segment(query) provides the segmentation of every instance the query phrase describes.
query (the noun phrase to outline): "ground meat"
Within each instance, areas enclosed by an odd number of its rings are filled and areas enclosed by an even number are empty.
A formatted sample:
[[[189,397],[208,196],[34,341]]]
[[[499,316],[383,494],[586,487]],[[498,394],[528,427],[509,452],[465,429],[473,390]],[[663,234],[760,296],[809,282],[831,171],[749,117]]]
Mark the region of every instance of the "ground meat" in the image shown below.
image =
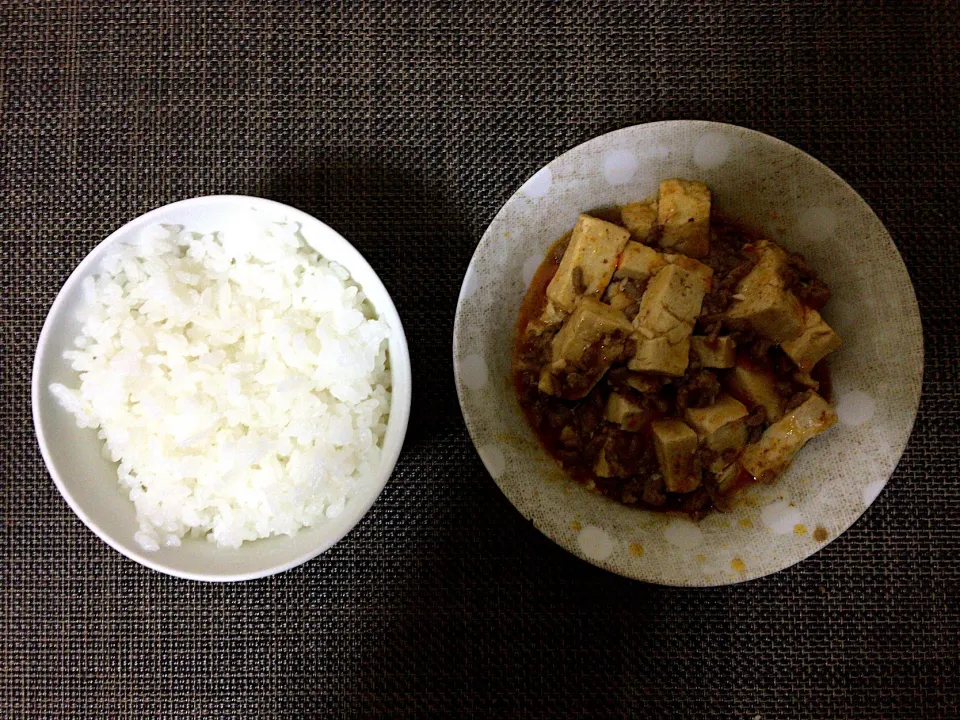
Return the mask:
[[[561,460],[562,464],[569,469],[574,470],[582,475],[584,469],[592,466],[604,445],[607,437],[602,433],[585,432],[581,427],[577,431],[579,438],[578,443],[573,448],[559,447],[555,446],[553,451],[556,457]]]
[[[664,505],[666,501],[665,488],[663,477],[658,473],[653,473],[647,479],[644,485],[642,500],[650,506],[657,507]]]
[[[710,502],[710,495],[706,488],[701,487],[685,496],[680,508],[691,515],[694,520],[698,519],[702,516],[702,512]]]
[[[711,246],[708,256],[701,261],[707,264],[714,272],[711,291],[704,297],[701,314],[707,317],[719,317],[727,310],[741,280],[751,271],[756,261],[743,251],[742,235],[737,235],[737,241],[721,232]]]
[[[662,414],[667,413],[670,408],[670,403],[668,399],[662,395],[648,396],[648,402],[653,408],[653,409]]]
[[[753,264],[752,258],[743,250],[747,243],[742,236],[737,237],[729,236],[719,237],[710,244],[708,255],[700,261],[711,267],[717,280],[721,281],[745,263]],[[736,284],[747,273],[741,271],[740,277],[732,282],[728,287]]]
[[[709,370],[699,370],[691,373],[678,380],[676,402],[678,410],[683,410],[690,407],[695,408],[705,407],[714,403],[716,396],[721,391],[721,386],[715,374]]]
[[[605,456],[607,461],[619,476],[627,477],[641,475],[646,475],[655,471],[657,466],[656,459],[645,437],[639,433],[627,432],[612,430],[609,435],[609,441],[605,445]]]
[[[629,370],[624,367],[616,367],[609,370],[606,377],[611,389],[622,394],[629,392],[630,388],[627,384],[627,379],[629,376]]]
[[[745,421],[748,432],[748,444],[753,443],[760,439],[763,433],[767,418],[767,414],[766,409],[762,406],[758,406],[751,411]]]
[[[581,394],[587,390],[592,384],[592,377],[572,367],[570,370],[557,372],[555,378],[559,386],[565,388],[570,396],[576,396]]]
[[[696,452],[691,462],[690,472],[695,475],[699,475],[706,470],[708,470],[714,461],[720,457],[717,453],[702,445]]]
[[[802,391],[793,394],[787,402],[785,407],[785,411],[788,412],[802,405],[811,395],[811,391],[808,390]]]
[[[578,404],[571,412],[583,432],[592,433],[596,431],[602,421],[605,405],[605,398],[603,393],[599,389],[594,389],[591,393]]]
[[[786,286],[790,290],[806,305],[817,310],[821,309],[830,298],[831,292],[829,288],[816,274],[809,266],[802,255],[796,254],[789,254],[786,267],[782,272]]]
[[[765,360],[776,343],[762,338],[756,338],[751,342],[747,348],[747,353],[756,360]]]
[[[780,350],[773,358],[774,362],[773,364],[775,375],[780,378],[792,378],[795,373],[795,366],[792,360]]]
[[[729,334],[736,344],[738,348],[746,347],[758,338],[754,332],[746,328],[739,327],[731,329]]]
[[[706,491],[714,508],[722,512],[729,512],[732,508],[730,500],[721,490],[718,484],[715,476],[710,473],[705,473],[703,477],[703,487]]]
[[[812,282],[808,285],[797,286],[794,291],[798,298],[808,306],[816,310],[822,309],[829,300],[831,296],[831,292],[828,286],[818,279]]]
[[[715,343],[723,327],[722,322],[718,320],[714,320],[703,324],[702,331],[707,339],[707,344],[712,345]]]
[[[775,389],[778,395],[779,395],[786,400],[792,397],[794,393],[794,387],[792,381],[788,379],[789,380],[778,380],[775,384]]]
[[[618,329],[608,338],[603,338],[585,348],[576,365],[571,365],[554,373],[555,382],[563,389],[566,397],[576,398],[589,390],[605,372],[603,372],[611,363],[627,361],[635,352],[634,341]],[[550,361],[546,357],[541,364],[546,364]]]
[[[720,281],[719,286],[726,289],[734,289],[751,271],[755,265],[755,261],[751,259],[744,259],[741,263],[734,268]],[[744,256],[740,256],[741,260]]]
[[[713,221],[710,251],[701,261],[708,265],[714,272],[711,290],[704,299],[697,325],[699,333],[714,338],[724,329],[724,318],[739,284],[753,268],[756,263],[756,258],[745,251],[744,247],[755,239],[740,228],[717,221]]]
[[[767,417],[766,409],[762,406],[758,406],[753,409],[745,420],[745,424],[749,427],[757,427],[763,425],[766,421],[766,415]]]
[[[705,296],[701,308],[701,316],[713,320],[721,320],[724,314],[729,306],[732,299],[733,292],[728,289],[715,288]]]
[[[590,368],[594,367],[599,363],[602,349],[604,349],[602,344],[596,342],[595,344],[588,346],[584,351],[578,364],[585,368]]]
[[[640,477],[632,477],[624,485],[621,492],[621,501],[627,504],[636,504],[643,496],[645,481]]]
[[[726,274],[716,276],[711,291],[704,299],[702,312],[712,316],[722,315],[727,310],[733,299],[737,287],[742,279],[752,270],[754,263],[748,260],[741,262]]]
[[[571,426],[574,421],[574,415],[572,409],[564,405],[558,403],[554,403],[545,410],[544,417],[546,425],[552,430],[560,432],[565,428]]]
[[[729,448],[721,453],[721,458],[724,464],[728,465],[734,462],[737,458],[739,454],[739,450],[734,448]]]
[[[646,289],[649,279],[641,281],[636,279],[629,278],[622,281],[621,286],[622,291],[634,300],[639,301]]]
[[[561,464],[566,468],[571,469],[577,468],[578,464],[585,456],[584,450],[571,450],[563,448],[555,448],[553,452],[556,458],[560,460]]]
[[[521,366],[540,367],[549,361],[552,341],[562,325],[558,324],[546,328],[539,332],[526,332],[523,342],[519,344],[516,360]]]

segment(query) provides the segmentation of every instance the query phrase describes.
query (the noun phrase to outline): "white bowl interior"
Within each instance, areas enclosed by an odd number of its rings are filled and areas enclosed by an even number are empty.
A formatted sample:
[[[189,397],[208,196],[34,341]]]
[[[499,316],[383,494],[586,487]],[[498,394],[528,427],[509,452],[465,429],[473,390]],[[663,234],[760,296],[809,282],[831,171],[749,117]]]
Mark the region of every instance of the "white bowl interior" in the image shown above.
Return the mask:
[[[34,421],[44,460],[61,493],[83,522],[107,543],[131,559],[159,571],[191,579],[223,581],[249,579],[283,571],[308,560],[333,545],[357,523],[375,501],[395,466],[406,432],[411,400],[411,370],[406,340],[398,314],[384,286],[366,260],[339,234],[311,216],[281,204],[258,198],[238,196],[213,196],[192,199],[165,206],[137,218],[100,243],[74,271],[56,298],[41,333],[34,365],[32,393]],[[236,550],[221,548],[205,540],[185,539],[180,547],[146,552],[133,540],[137,527],[135,508],[117,481],[116,465],[101,457],[101,444],[94,429],[78,429],[72,416],[60,407],[47,389],[55,381],[74,388],[78,383],[77,374],[62,357],[82,328],[77,314],[83,303],[82,279],[97,273],[102,261],[123,243],[135,241],[143,229],[158,224],[175,224],[206,233],[243,224],[254,210],[261,216],[300,222],[304,236],[321,255],[346,267],[391,329],[389,351],[392,385],[391,407],[378,476],[365,481],[338,517],[298,531],[293,537],[278,536],[245,544]]]
[[[749,579],[779,570],[807,557],[849,527],[883,488],[905,447],[918,406],[923,365],[921,328],[916,300],[903,262],[878,218],[852,188],[822,164],[788,144],[750,130],[716,123],[680,121],[630,127],[592,140],[561,156],[533,176],[503,207],[481,240],[463,283],[455,326],[454,358],[459,396],[467,425],[485,465],[512,503],[551,539],[585,560],[630,577],[671,585],[714,585]],[[682,518],[627,508],[593,494],[568,480],[540,447],[523,418],[508,378],[516,314],[531,276],[550,244],[572,227],[579,212],[655,197],[660,180],[671,177],[697,178],[712,187],[715,210],[766,233],[806,257],[835,293],[824,315],[843,337],[844,347],[829,359],[841,423],[802,451],[788,473],[773,486],[755,488],[733,514],[713,514],[696,525]]]

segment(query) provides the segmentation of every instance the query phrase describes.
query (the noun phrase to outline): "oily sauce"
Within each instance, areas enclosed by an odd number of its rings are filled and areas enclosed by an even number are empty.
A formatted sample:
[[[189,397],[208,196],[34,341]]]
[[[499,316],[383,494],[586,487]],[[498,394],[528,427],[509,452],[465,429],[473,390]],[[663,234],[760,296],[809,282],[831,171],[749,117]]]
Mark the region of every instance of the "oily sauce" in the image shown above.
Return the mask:
[[[568,232],[552,244],[546,254],[544,259],[538,267],[532,279],[519,311],[516,327],[516,334],[518,338],[522,336],[531,321],[539,317],[545,308],[547,300],[546,289],[556,273],[572,232]],[[516,360],[517,348],[514,350],[514,360]]]

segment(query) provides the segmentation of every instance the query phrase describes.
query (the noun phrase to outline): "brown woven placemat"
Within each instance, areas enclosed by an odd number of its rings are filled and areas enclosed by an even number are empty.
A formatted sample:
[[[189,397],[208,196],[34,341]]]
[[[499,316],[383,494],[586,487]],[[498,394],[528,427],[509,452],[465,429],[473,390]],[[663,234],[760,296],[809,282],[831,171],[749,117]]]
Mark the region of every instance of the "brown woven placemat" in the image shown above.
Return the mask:
[[[0,717],[420,715],[813,718],[954,718],[960,715],[958,602],[960,539],[958,332],[960,233],[956,180],[960,171],[960,27],[956,2],[709,1],[376,3],[302,2],[2,2],[0,8],[0,240],[2,247],[0,574]],[[927,335],[924,397],[912,441],[890,485],[861,521],[839,540],[799,566],[753,583],[707,591],[682,591],[643,585],[604,573],[564,553],[526,524],[485,474],[463,427],[452,380],[451,331],[459,284],[477,240],[499,207],[527,177],[557,154],[597,134],[630,124],[672,118],[701,118],[742,124],[785,139],[826,162],[867,199],[890,229],[914,279]],[[39,458],[30,417],[28,382],[36,337],[58,288],[85,253],[113,229],[148,209],[185,197],[215,193],[257,194],[294,205],[328,222],[356,244],[381,274],[406,324],[415,372],[414,416],[403,456],[390,484],[363,523],[331,552],[282,576],[227,587],[178,581],[126,561],[87,530],[62,501]]]

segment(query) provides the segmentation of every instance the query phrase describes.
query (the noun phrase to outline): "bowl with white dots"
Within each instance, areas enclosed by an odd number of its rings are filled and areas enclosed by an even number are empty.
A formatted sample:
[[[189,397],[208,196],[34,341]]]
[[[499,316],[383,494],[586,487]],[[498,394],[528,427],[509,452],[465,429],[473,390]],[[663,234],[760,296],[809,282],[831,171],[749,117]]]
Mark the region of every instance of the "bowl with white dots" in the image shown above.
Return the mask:
[[[504,205],[483,236],[464,278],[456,315],[453,348],[456,383],[465,421],[482,462],[506,496],[542,533],[572,553],[600,567],[643,581],[675,586],[711,586],[748,580],[781,570],[815,553],[850,527],[883,490],[907,444],[919,404],[923,367],[922,331],[917,303],[907,271],[886,229],[864,200],[828,167],[793,146],[756,131],[730,125],[698,121],[670,121],[630,127],[595,138],[562,155],[534,174]],[[656,197],[659,181],[673,176],[701,180],[711,188],[715,212],[737,220],[803,254],[834,292],[823,316],[843,338],[843,347],[829,359],[839,423],[828,432],[809,443],[777,483],[746,490],[731,513],[714,513],[695,523],[684,517],[625,507],[577,485],[543,450],[523,417],[510,381],[510,365],[517,312],[533,274],[550,245],[573,226],[580,212]]]

